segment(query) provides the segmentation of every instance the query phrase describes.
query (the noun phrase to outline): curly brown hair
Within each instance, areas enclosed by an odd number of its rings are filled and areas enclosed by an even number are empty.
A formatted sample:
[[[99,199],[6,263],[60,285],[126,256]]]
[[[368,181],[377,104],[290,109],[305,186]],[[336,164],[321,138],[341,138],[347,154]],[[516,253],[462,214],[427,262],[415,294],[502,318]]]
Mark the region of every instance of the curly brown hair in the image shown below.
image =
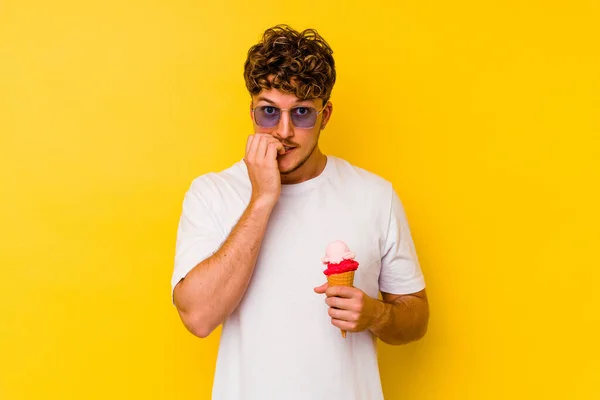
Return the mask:
[[[326,41],[313,29],[309,29],[299,32],[286,25],[277,25],[265,31],[261,40],[249,49],[246,61],[244,65],[244,75],[246,86],[251,95],[256,95],[264,89],[277,89],[287,93],[292,93],[301,100],[322,98],[324,106],[329,99],[336,79],[335,63],[332,50]]]

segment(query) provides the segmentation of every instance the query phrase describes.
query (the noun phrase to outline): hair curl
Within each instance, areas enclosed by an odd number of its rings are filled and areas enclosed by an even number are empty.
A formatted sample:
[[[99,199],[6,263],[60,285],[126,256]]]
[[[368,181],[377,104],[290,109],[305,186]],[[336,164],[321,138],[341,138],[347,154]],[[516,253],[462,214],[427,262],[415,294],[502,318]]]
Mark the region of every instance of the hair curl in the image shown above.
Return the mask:
[[[256,95],[264,89],[268,90],[272,88],[280,90],[286,93],[292,93],[301,100],[322,98],[324,106],[329,99],[336,79],[335,63],[332,50],[325,40],[313,29],[309,29],[299,32],[286,25],[278,25],[265,31],[260,42],[250,48],[244,66],[244,77],[247,88],[251,95]]]

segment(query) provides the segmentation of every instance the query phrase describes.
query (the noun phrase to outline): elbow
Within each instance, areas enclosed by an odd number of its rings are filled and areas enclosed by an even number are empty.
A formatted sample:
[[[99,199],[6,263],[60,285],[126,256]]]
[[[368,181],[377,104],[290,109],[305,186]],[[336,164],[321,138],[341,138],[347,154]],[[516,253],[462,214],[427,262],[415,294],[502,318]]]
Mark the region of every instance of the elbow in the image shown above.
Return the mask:
[[[206,338],[213,332],[216,327],[211,324],[207,323],[206,318],[196,317],[189,317],[186,321],[184,318],[184,324],[187,330],[195,336],[201,338]]]
[[[187,326],[188,331],[194,335],[195,336],[203,339],[208,337],[212,332],[215,329],[212,329],[208,327],[203,325],[198,324],[196,325]]]
[[[387,344],[396,346],[409,344],[420,340],[424,337],[427,331],[427,325],[417,328],[408,334],[405,332],[401,332],[396,336],[383,341],[387,343]]]
[[[413,334],[411,336],[410,341],[417,341],[423,338],[426,334],[428,330],[429,321],[430,317],[430,312],[428,303],[425,301],[420,311],[416,316],[414,323],[414,328],[412,331]]]
[[[206,325],[198,321],[188,320],[183,319],[183,324],[188,331],[193,335],[200,338],[200,339],[204,339],[208,337],[212,331]]]
[[[180,289],[181,285],[177,285],[174,291],[174,304],[181,320],[186,329],[195,336],[201,338],[207,338],[218,325],[213,323],[214,317],[213,319],[206,309],[192,303],[183,296]]]
[[[414,341],[417,341],[421,339],[426,335],[428,328],[428,321],[426,321],[421,324],[421,326],[417,330],[414,339]]]
[[[420,322],[420,323],[417,328],[414,336],[413,341],[417,341],[423,339],[428,331],[429,317],[428,313],[425,314],[425,315]]]
[[[201,338],[206,338],[213,332],[216,327],[217,326],[210,322],[208,318],[201,313],[197,312],[184,312],[180,310],[179,313],[182,321],[186,329],[195,336]]]
[[[403,345],[415,342],[421,340],[426,334],[428,330],[428,326],[429,318],[428,313],[424,313],[419,320],[405,329],[398,330],[394,336],[389,338],[385,342],[391,345]]]
[[[426,309],[416,326],[413,337],[411,341],[417,341],[423,338],[426,334],[428,330],[429,320],[429,311],[430,310]]]

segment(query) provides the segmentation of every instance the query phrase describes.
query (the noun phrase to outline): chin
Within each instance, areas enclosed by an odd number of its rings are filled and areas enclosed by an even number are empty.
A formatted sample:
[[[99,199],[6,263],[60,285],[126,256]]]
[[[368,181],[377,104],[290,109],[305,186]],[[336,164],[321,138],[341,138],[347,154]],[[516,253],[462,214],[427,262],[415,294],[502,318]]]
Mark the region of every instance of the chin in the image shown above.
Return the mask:
[[[299,162],[296,160],[280,160],[278,163],[279,170],[281,175],[287,175],[297,170],[299,166],[298,167]]]
[[[283,175],[287,175],[295,171],[297,166],[293,165],[280,166],[282,165],[279,166],[280,174]]]

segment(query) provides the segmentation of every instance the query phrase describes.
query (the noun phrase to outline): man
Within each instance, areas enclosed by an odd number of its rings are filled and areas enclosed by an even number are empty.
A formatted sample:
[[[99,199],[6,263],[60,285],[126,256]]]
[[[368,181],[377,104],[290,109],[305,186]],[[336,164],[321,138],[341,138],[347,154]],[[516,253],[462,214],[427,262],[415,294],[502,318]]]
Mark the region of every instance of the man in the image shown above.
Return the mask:
[[[337,157],[323,155],[318,145],[319,136],[332,116],[332,105],[329,100],[336,76],[332,50],[314,29],[299,33],[284,25],[268,29],[260,42],[249,50],[243,73],[251,96],[250,114],[255,132],[247,141],[244,159],[222,172],[206,174],[195,179],[185,197],[178,232],[172,285],[174,302],[184,324],[193,334],[203,338],[223,323],[213,389],[213,399],[329,399],[383,399],[377,362],[375,337],[389,344],[401,344],[422,338],[427,328],[428,310],[424,281],[402,205],[390,183]],[[342,239],[354,251],[359,264],[353,287],[327,287],[321,259],[329,242]],[[348,331],[346,339],[341,336],[340,330]]]

